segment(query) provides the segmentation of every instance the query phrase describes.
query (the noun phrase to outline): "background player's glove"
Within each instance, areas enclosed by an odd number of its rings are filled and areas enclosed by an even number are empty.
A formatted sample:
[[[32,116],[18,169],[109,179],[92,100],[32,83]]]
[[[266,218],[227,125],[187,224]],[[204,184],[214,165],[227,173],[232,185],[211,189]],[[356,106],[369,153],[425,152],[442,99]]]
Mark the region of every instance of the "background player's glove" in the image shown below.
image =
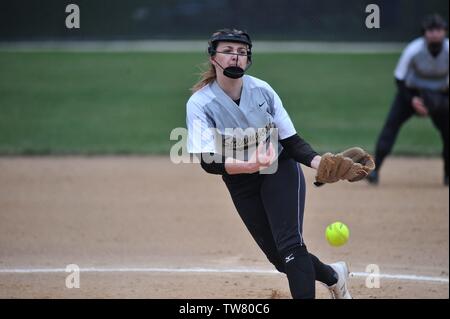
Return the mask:
[[[320,186],[326,183],[333,183],[342,180],[347,180],[351,182],[356,182],[366,177],[375,167],[374,161],[370,154],[358,147],[354,147],[337,154],[327,153],[322,156],[317,172],[315,185]]]
[[[439,115],[444,116],[449,113],[449,101],[448,92],[432,91],[433,90],[422,89],[420,91],[420,95],[423,101],[425,107],[431,115]]]

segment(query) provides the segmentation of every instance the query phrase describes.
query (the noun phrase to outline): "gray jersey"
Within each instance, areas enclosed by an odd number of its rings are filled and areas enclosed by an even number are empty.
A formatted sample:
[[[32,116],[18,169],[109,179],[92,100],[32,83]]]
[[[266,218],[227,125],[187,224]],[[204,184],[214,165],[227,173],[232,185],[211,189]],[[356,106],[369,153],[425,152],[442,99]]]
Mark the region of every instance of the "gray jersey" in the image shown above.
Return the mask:
[[[426,41],[422,36],[409,44],[404,50],[395,70],[395,77],[399,80],[404,80],[406,87],[417,89],[444,90],[448,88],[449,74],[449,42],[447,38],[444,42],[443,48],[437,57],[433,57],[428,50]]]
[[[222,154],[227,145],[239,150],[247,147],[254,143],[257,138],[254,133],[262,130],[266,131],[272,128],[277,128],[278,139],[283,139],[294,135],[296,131],[290,118],[283,106],[282,101],[273,89],[265,82],[251,76],[243,75],[243,86],[239,106],[220,88],[216,81],[204,87],[192,95],[187,103],[187,122],[188,134],[187,149],[189,153],[213,153]],[[278,145],[279,153],[283,147]],[[238,128],[242,130],[234,130]]]

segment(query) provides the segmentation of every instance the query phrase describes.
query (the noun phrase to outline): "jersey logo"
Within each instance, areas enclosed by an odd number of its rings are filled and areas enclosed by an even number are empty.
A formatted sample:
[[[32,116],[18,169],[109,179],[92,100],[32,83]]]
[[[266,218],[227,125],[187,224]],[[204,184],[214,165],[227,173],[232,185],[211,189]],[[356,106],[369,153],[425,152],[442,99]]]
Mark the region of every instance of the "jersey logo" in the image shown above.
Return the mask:
[[[265,100],[264,102],[260,104],[258,102],[259,107],[262,107],[266,102]]]

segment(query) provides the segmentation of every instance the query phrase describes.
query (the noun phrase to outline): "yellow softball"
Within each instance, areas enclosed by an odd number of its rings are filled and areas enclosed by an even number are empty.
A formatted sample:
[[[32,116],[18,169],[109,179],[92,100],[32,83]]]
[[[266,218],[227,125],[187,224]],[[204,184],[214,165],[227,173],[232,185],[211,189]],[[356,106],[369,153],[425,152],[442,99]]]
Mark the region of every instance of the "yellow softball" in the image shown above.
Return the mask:
[[[344,245],[348,240],[350,235],[349,228],[344,223],[337,221],[327,226],[325,234],[327,240],[330,245],[336,247]]]

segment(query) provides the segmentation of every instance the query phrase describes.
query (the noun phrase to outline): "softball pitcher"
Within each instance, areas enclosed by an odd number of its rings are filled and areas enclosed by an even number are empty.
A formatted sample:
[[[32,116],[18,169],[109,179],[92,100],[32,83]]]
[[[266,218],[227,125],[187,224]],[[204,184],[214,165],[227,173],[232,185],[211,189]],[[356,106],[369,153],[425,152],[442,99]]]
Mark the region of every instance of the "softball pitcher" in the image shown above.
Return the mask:
[[[312,149],[310,145],[299,136],[277,93],[266,82],[244,74],[252,62],[252,41],[247,33],[233,29],[223,29],[214,33],[208,42],[209,68],[193,88],[193,94],[187,102],[188,152],[199,157],[203,169],[208,173],[221,175],[242,220],[258,245],[277,270],[287,275],[292,298],[315,298],[315,279],[328,286],[333,297],[338,299],[351,298],[347,285],[349,270],[344,262],[326,265],[307,250],[302,229],[305,200],[305,179],[299,162],[317,170],[316,185],[346,180],[353,182],[365,178],[374,168],[373,159],[361,148],[353,148],[338,154],[325,153],[322,157]]]

